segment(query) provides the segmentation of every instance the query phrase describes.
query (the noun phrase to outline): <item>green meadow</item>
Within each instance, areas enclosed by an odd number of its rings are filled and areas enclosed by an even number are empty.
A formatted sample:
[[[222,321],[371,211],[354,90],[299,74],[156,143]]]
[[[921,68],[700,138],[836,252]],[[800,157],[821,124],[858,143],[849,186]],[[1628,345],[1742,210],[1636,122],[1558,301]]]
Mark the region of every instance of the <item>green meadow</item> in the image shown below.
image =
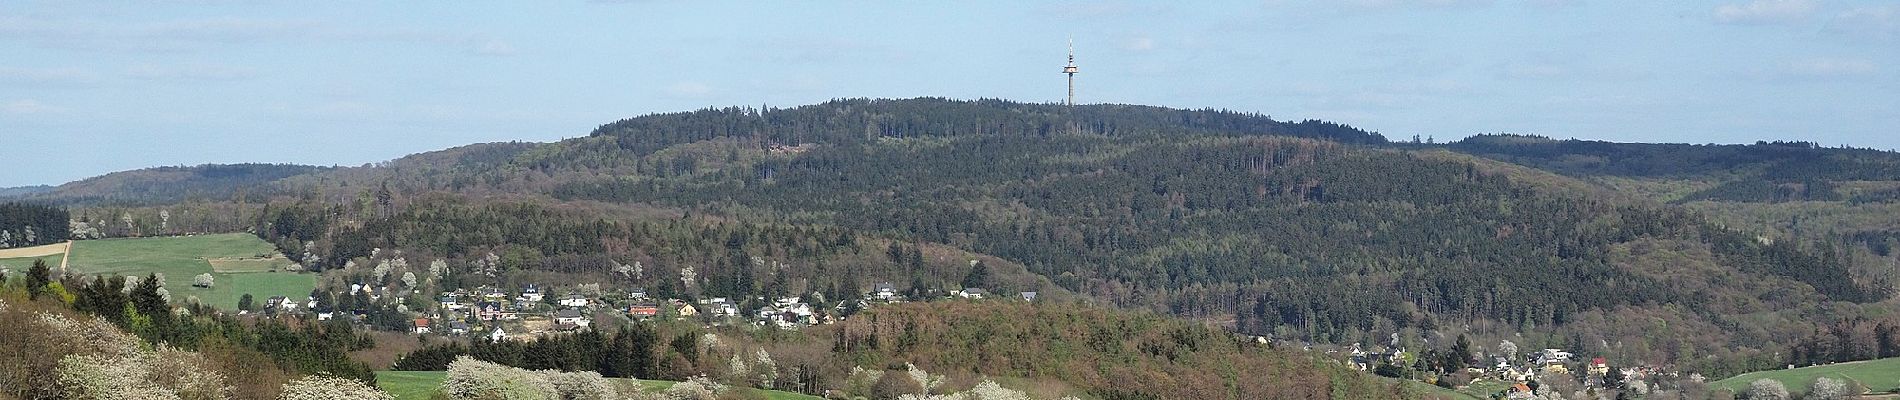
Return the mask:
[[[1875,360],[1841,363],[1782,370],[1760,371],[1743,374],[1714,382],[1711,387],[1727,389],[1739,394],[1747,391],[1751,382],[1765,378],[1780,381],[1792,393],[1805,394],[1816,378],[1825,376],[1856,383],[1867,388],[1871,393],[1889,393],[1900,390],[1900,357]]]
[[[314,288],[317,275],[310,273],[281,272],[282,267],[292,264],[277,254],[271,245],[251,235],[239,233],[209,235],[143,238],[129,238],[74,241],[69,267],[75,273],[143,276],[153,273],[161,273],[175,303],[194,297],[203,303],[225,310],[234,310],[242,294],[252,294],[259,305],[272,296],[280,295],[299,300],[305,299]],[[194,276],[212,272],[215,284],[210,288],[192,287]],[[214,269],[214,262],[220,266]]]

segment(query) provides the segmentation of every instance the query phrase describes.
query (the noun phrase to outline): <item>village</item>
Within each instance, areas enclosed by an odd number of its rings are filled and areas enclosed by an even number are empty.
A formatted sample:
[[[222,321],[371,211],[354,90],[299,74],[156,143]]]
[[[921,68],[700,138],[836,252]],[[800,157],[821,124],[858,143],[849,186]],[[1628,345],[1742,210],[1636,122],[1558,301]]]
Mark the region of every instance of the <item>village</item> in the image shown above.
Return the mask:
[[[1424,354],[1407,350],[1395,341],[1390,345],[1363,346],[1355,343],[1346,348],[1328,349],[1323,351],[1354,369],[1392,378],[1411,379],[1449,389],[1488,393],[1495,399],[1535,399],[1541,385],[1562,385],[1571,391],[1593,391],[1600,388],[1624,387],[1647,393],[1647,382],[1685,379],[1699,383],[1705,380],[1700,374],[1694,374],[1684,377],[1680,373],[1653,366],[1614,366],[1604,357],[1584,358],[1564,349],[1550,348],[1519,353],[1514,343],[1503,342],[1493,351],[1479,350],[1470,355],[1467,367],[1443,376],[1425,372],[1417,368]],[[1307,350],[1317,350],[1308,345]]]
[[[529,341],[550,335],[593,329],[598,321],[611,320],[627,324],[661,319],[698,322],[706,327],[733,326],[794,330],[809,326],[834,324],[854,312],[879,305],[933,299],[994,300],[998,298],[982,288],[964,288],[927,299],[915,299],[899,292],[891,282],[878,282],[858,298],[827,301],[821,293],[776,298],[754,297],[755,308],[746,310],[741,301],[726,297],[712,297],[694,300],[655,297],[639,286],[624,290],[605,290],[598,283],[564,286],[555,294],[534,283],[512,290],[487,285],[447,291],[419,310],[400,307],[410,334],[495,341]],[[377,326],[369,320],[372,311],[358,306],[344,312],[314,296],[299,301],[276,295],[262,303],[262,316],[301,316],[324,322],[344,317],[356,324]],[[389,294],[385,289],[363,284],[352,284],[344,295],[368,300],[367,304],[382,303]],[[1020,292],[1010,299],[1034,302],[1037,292]]]

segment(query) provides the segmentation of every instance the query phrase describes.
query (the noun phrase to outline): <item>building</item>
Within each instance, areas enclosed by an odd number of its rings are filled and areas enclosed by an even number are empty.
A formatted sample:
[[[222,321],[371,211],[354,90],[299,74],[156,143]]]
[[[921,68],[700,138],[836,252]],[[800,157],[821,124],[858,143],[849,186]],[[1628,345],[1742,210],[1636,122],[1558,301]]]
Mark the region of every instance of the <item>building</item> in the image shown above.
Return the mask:
[[[562,298],[559,302],[560,305],[566,307],[586,307],[591,302],[587,297],[578,293],[572,293]]]
[[[449,324],[450,329],[448,334],[457,335],[464,335],[470,332],[470,327],[466,322],[460,321],[454,321]]]
[[[529,284],[522,291],[518,299],[520,302],[535,303],[542,302],[544,299],[544,295],[535,285]]]
[[[555,321],[557,326],[570,329],[575,328],[584,328],[591,325],[591,320],[584,315],[580,310],[572,309],[565,309],[556,313]]]
[[[988,293],[986,290],[979,288],[965,288],[955,293],[959,297],[970,299],[981,299]]]
[[[1603,357],[1594,357],[1591,361],[1587,368],[1587,372],[1592,375],[1599,376],[1605,376],[1609,370],[1609,366],[1607,364],[1607,360]]]
[[[421,334],[425,334],[430,333],[430,320],[425,318],[418,318],[413,321],[414,328],[413,329],[414,333]]]
[[[1024,292],[1020,292],[1019,294],[1022,299],[1029,302],[1034,302],[1038,296],[1038,292],[1032,291],[1026,291]]]
[[[633,287],[629,292],[629,298],[633,300],[639,301],[648,300],[649,298],[647,291],[640,287]]]
[[[893,301],[898,297],[893,284],[889,282],[881,282],[874,285],[872,292],[866,297],[868,298],[886,301]]]
[[[657,304],[649,303],[637,303],[638,304],[630,305],[627,312],[632,317],[641,319],[654,317],[659,314],[659,308]]]

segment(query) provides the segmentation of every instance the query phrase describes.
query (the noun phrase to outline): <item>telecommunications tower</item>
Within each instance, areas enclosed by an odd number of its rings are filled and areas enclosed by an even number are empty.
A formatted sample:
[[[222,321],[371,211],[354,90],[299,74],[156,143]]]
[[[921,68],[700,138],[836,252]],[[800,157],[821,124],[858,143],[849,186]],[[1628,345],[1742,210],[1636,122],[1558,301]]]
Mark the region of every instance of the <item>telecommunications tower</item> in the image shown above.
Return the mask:
[[[1063,69],[1063,73],[1067,75],[1068,79],[1068,90],[1067,105],[1073,106],[1075,102],[1074,77],[1078,70],[1075,62],[1075,58],[1073,48],[1073,41],[1071,38],[1069,48],[1068,63]]]

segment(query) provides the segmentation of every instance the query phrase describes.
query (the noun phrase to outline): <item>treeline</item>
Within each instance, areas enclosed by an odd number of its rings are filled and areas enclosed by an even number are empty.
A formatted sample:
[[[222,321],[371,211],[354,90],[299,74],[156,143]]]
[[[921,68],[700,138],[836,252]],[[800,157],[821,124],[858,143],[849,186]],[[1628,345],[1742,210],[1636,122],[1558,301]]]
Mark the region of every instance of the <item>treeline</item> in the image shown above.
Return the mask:
[[[265,199],[271,195],[289,193],[285,188],[272,184],[283,178],[330,170],[326,167],[284,164],[205,164],[194,166],[158,167],[112,173],[64,184],[51,190],[24,196],[28,199],[71,205],[106,206],[148,206],[170,204],[192,201],[223,201],[238,197]]]
[[[27,247],[67,241],[71,233],[69,212],[64,208],[39,203],[25,202],[0,202],[0,248]]]
[[[1900,319],[1888,316],[1872,319],[1859,317],[1842,319],[1833,323],[1817,326],[1811,334],[1805,336],[1791,347],[1788,363],[1803,366],[1867,360],[1881,358],[1900,357]]]
[[[1210,109],[1186,110],[1130,105],[1095,105],[1073,106],[1019,103],[993,99],[962,101],[939,98],[910,99],[842,99],[814,105],[789,108],[767,108],[735,107],[643,116],[605,124],[593,131],[592,137],[613,137],[618,149],[642,156],[671,146],[726,137],[738,137],[783,144],[819,143],[832,144],[861,143],[883,138],[903,138],[1002,135],[1044,137],[1072,132],[1111,136],[1171,134],[1268,135],[1322,138],[1345,143],[1385,143],[1384,137],[1344,125],[1320,121],[1280,122],[1263,115]]]

